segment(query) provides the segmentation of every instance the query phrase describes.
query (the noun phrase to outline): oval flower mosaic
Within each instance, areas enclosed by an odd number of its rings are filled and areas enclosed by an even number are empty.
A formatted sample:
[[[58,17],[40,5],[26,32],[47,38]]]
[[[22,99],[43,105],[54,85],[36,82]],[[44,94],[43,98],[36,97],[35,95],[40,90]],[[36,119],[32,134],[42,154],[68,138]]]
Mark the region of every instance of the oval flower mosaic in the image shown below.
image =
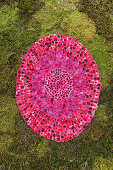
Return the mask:
[[[74,38],[63,35],[51,35],[41,39],[32,46],[22,60],[22,61],[17,74],[16,93],[17,103],[22,116],[29,126],[38,134],[39,134],[45,138],[53,140],[60,142],[68,141],[78,136],[87,126],[91,121],[97,108],[101,86],[98,68],[96,63],[86,48]]]

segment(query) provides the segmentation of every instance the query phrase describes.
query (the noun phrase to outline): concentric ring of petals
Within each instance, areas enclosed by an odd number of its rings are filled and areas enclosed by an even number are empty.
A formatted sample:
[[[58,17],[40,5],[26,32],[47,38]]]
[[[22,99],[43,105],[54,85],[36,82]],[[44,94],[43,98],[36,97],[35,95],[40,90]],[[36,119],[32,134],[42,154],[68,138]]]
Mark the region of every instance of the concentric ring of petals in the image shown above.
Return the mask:
[[[96,63],[86,48],[80,43],[76,39],[63,35],[51,35],[41,39],[32,46],[22,60],[20,67],[17,74],[16,93],[17,102],[20,111],[24,119],[31,128],[38,134],[48,139],[54,140],[58,142],[62,142],[67,141],[78,136],[87,126],[91,121],[97,108],[101,86],[98,68]]]

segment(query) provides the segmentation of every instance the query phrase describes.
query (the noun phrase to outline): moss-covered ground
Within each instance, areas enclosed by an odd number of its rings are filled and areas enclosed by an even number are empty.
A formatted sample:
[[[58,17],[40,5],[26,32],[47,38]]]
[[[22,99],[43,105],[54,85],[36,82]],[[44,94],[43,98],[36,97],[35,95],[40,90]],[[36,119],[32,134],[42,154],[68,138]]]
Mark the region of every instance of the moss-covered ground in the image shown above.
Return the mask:
[[[113,146],[112,134],[113,92],[113,14],[112,16],[113,4],[111,0],[100,0],[96,1],[92,0],[23,0],[1,0],[0,3],[0,75],[0,169],[5,170],[41,170],[45,169],[66,170],[113,170],[113,156],[112,152]],[[83,133],[78,137],[67,142],[59,143],[44,138],[34,132],[24,121],[18,109],[16,102],[15,93],[16,77],[18,69],[22,59],[29,48],[39,39],[51,34],[58,34],[58,33],[72,36],[81,42],[91,53],[97,63],[102,81],[101,79],[102,86],[98,108],[92,121]]]

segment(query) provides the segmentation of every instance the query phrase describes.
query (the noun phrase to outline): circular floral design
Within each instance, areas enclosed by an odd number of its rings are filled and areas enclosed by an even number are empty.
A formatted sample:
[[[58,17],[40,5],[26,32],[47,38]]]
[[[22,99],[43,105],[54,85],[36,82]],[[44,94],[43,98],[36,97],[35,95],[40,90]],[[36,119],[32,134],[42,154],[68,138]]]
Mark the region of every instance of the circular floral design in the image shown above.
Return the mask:
[[[38,134],[48,139],[54,140],[58,142],[62,142],[70,140],[78,136],[87,126],[91,121],[97,108],[101,86],[98,68],[96,63],[86,48],[80,43],[76,39],[63,35],[51,35],[41,39],[32,46],[22,60],[20,67],[17,74],[16,93],[17,102],[20,111],[24,119],[31,128]]]

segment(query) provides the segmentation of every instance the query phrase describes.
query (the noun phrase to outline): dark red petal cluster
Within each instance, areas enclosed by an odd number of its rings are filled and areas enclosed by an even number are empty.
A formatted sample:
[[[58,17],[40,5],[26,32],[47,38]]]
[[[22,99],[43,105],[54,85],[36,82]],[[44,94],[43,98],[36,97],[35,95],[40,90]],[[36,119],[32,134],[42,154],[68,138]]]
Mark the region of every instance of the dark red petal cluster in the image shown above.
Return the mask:
[[[48,139],[54,140],[60,142],[67,141],[79,135],[87,126],[92,119],[97,108],[101,86],[98,68],[96,63],[86,48],[80,43],[76,39],[63,35],[51,35],[41,39],[32,46],[22,60],[20,67],[17,74],[16,92],[17,102],[20,111],[24,119],[31,128],[38,134]]]

